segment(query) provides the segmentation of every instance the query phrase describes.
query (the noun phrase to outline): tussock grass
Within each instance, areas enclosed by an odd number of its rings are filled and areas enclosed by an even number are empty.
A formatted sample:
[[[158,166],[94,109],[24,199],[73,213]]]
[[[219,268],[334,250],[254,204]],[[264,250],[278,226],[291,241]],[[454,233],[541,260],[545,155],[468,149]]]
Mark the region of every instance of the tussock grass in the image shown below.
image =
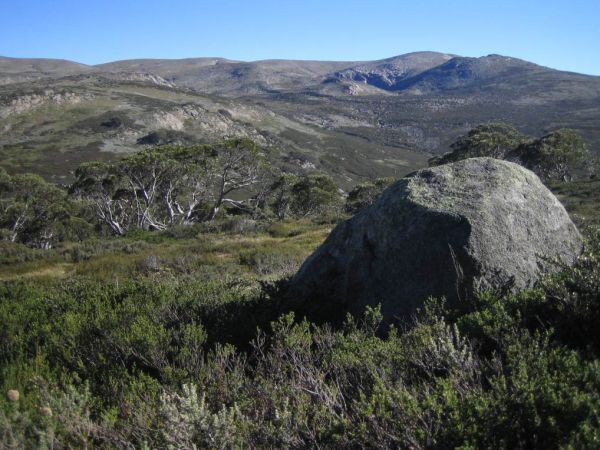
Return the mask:
[[[575,222],[580,225],[585,224],[589,224],[596,225],[600,224],[600,180],[596,179],[590,180],[582,180],[565,183],[554,183],[550,185],[551,189],[563,204]]]
[[[82,276],[100,280],[132,278],[140,276],[176,276],[180,274],[207,276],[216,273],[242,275],[257,279],[278,277],[291,274],[301,263],[325,238],[331,229],[331,225],[318,225],[308,222],[299,222],[269,226],[266,232],[255,232],[247,234],[201,233],[192,239],[183,232],[184,238],[173,237],[170,232],[160,233],[134,232],[124,238],[94,239],[77,244],[67,243],[60,247],[46,252],[28,248],[20,244],[1,243],[6,250],[4,258],[0,259],[0,280],[12,280],[21,278]]]

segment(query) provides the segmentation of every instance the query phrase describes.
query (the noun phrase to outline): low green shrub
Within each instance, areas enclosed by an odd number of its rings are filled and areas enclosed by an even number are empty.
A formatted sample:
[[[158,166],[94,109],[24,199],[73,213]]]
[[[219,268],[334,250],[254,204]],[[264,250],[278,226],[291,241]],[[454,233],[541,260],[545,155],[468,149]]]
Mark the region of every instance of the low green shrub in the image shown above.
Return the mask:
[[[250,249],[241,251],[239,255],[240,264],[250,267],[253,271],[260,275],[277,275],[278,277],[289,276],[296,272],[304,258],[303,254],[284,252],[277,248],[266,248]]]
[[[167,255],[145,250],[139,257],[155,254],[161,263],[160,272],[141,277],[100,281],[94,278],[72,278],[65,280],[25,280],[0,283],[0,445],[4,448],[404,448],[598,448],[600,444],[600,339],[597,328],[600,312],[600,233],[591,232],[584,253],[577,264],[545,279],[535,289],[517,293],[501,290],[484,292],[460,310],[450,310],[442,300],[430,299],[416,315],[402,319],[383,334],[379,309],[367,309],[363,317],[348,317],[341,326],[317,325],[287,310],[283,289],[261,289],[254,280],[261,267],[270,272],[278,265],[272,237],[232,237],[198,242],[192,251],[211,249],[215,262],[205,261],[206,278],[198,273],[171,275]],[[254,274],[235,277],[219,268],[216,255],[226,251]],[[282,247],[288,256],[315,239],[311,231],[286,240]]]
[[[0,265],[8,265],[23,262],[28,262],[46,256],[43,250],[33,249],[21,243],[7,241],[5,240],[0,240]]]

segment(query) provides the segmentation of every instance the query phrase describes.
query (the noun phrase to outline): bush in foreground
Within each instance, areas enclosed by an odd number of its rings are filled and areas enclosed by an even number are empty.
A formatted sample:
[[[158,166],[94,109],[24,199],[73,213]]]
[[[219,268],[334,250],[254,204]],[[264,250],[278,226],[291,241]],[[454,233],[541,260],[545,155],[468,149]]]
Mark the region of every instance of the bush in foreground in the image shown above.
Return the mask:
[[[600,239],[593,232],[586,251],[577,265],[545,280],[536,289],[516,294],[485,292],[460,312],[446,309],[443,301],[430,300],[415,317],[405,319],[383,335],[379,329],[380,313],[369,308],[361,318],[349,317],[340,328],[314,324],[288,313],[275,318],[282,310],[277,298],[263,298],[260,292],[236,279],[209,282],[189,280],[123,282],[119,286],[80,281],[48,286],[30,283],[5,284],[0,294],[2,390],[19,390],[19,399],[7,395],[0,407],[0,445],[6,448],[32,447],[77,448],[105,447],[128,448],[315,448],[597,448],[600,444],[600,352],[597,325],[600,314]]]

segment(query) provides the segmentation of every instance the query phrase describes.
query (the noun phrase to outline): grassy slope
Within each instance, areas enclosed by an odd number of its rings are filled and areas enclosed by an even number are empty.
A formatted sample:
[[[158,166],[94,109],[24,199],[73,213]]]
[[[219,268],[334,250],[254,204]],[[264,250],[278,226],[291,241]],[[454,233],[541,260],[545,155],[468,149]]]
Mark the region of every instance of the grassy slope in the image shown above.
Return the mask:
[[[600,180],[587,180],[583,181],[577,181],[570,183],[556,183],[550,186],[552,190],[559,199],[576,222],[581,225],[596,225],[600,224]]]
[[[324,239],[331,229],[331,225],[316,225],[309,222],[284,222],[273,224],[261,231],[241,234],[205,231],[198,228],[182,229],[179,233],[167,232],[162,234],[142,233],[131,233],[128,237],[88,241],[80,243],[67,243],[50,251],[37,251],[7,242],[0,242],[0,247],[3,255],[0,259],[0,281],[42,278],[60,279],[82,276],[103,281],[110,281],[147,276],[168,278],[183,275],[207,279],[224,275],[238,276],[252,280],[271,280],[291,275],[299,265]]]

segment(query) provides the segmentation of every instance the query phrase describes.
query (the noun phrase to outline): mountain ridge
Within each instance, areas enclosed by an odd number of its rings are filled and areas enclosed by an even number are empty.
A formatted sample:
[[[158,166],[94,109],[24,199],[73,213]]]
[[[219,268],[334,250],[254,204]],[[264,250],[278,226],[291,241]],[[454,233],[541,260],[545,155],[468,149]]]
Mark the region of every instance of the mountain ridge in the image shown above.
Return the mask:
[[[436,52],[415,52],[374,61],[306,61],[274,59],[250,62],[228,60],[223,58],[149,59],[123,60],[91,67],[64,60],[0,58],[0,164],[11,171],[34,170],[48,177],[66,177],[81,162],[95,158],[110,159],[136,151],[148,144],[205,142],[235,135],[250,137],[279,155],[273,157],[291,171],[324,171],[333,175],[342,186],[377,176],[399,176],[423,166],[432,155],[446,152],[455,139],[480,123],[507,122],[528,135],[540,136],[562,127],[575,128],[595,152],[600,154],[600,77],[555,70],[516,58],[493,54],[475,58]]]
[[[401,91],[422,80],[410,80],[426,73],[430,77],[451,67],[459,72],[467,66],[478,66],[479,73],[487,62],[496,62],[495,66],[500,70],[505,66],[514,67],[520,65],[522,70],[539,71],[551,71],[569,76],[577,76],[600,80],[599,76],[563,71],[543,66],[517,58],[495,54],[478,57],[466,57],[453,54],[428,51],[418,51],[370,61],[340,61],[269,59],[252,61],[241,61],[218,57],[204,57],[173,59],[147,58],[119,60],[95,65],[89,65],[62,59],[0,57],[0,79],[4,83],[34,80],[37,72],[39,78],[48,78],[96,71],[105,72],[124,72],[151,73],[183,86],[223,95],[234,96],[281,90],[291,90],[301,85],[305,87],[336,79],[340,81],[367,84],[379,89],[391,91]],[[245,89],[244,83],[252,85],[253,89]],[[22,80],[16,75],[22,75]]]

